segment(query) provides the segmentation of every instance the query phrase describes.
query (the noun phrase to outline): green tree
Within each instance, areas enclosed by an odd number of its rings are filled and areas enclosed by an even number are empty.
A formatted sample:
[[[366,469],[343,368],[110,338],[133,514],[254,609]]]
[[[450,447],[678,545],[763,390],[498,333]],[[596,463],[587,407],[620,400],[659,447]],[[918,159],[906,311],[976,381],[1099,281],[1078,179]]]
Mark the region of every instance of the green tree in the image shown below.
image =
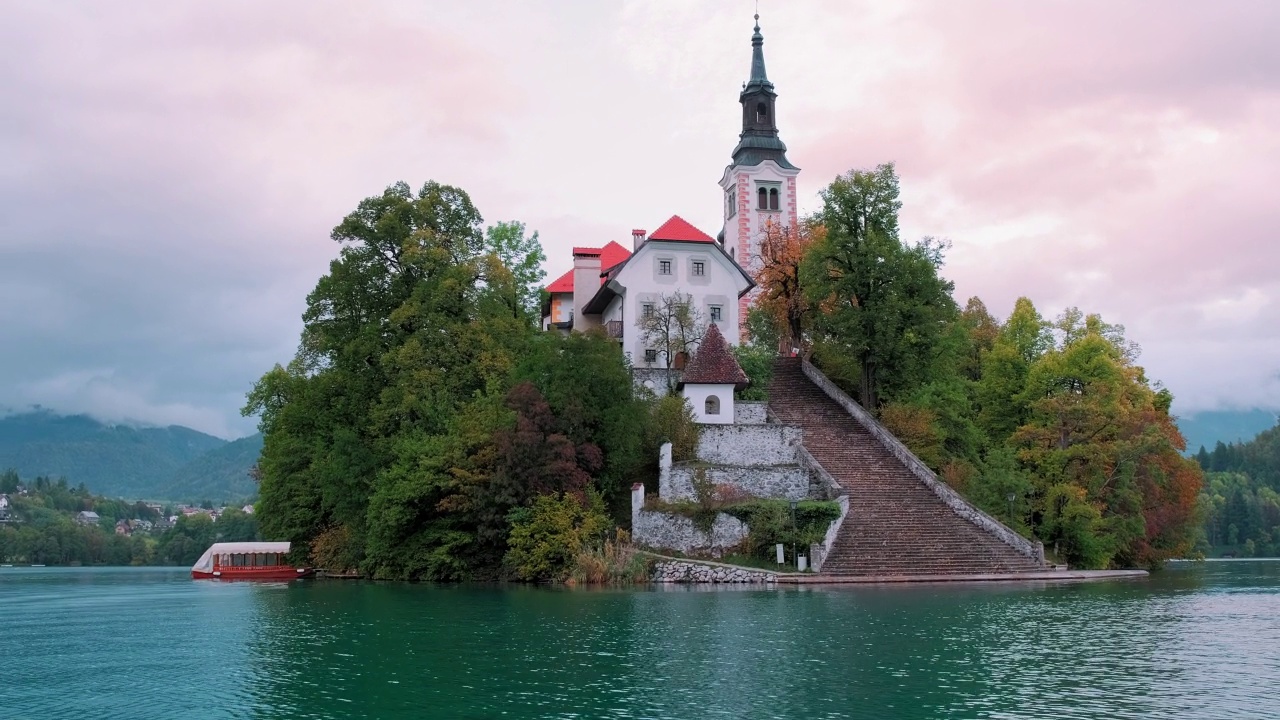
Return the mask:
[[[500,222],[485,231],[485,248],[495,255],[501,263],[510,273],[511,306],[513,313],[535,323],[539,319],[541,302],[540,289],[546,272],[541,268],[546,259],[536,231],[527,236],[525,224],[517,221]]]
[[[841,176],[822,192],[824,207],[820,217],[827,232],[814,243],[804,259],[802,285],[820,311],[813,320],[816,339],[826,345],[824,357],[850,363],[860,401],[871,410],[930,380],[941,336],[958,311],[951,296],[952,284],[938,275],[946,244],[928,238],[913,246],[904,245],[898,235],[899,187],[893,164],[886,164],[869,171],[853,170]]]

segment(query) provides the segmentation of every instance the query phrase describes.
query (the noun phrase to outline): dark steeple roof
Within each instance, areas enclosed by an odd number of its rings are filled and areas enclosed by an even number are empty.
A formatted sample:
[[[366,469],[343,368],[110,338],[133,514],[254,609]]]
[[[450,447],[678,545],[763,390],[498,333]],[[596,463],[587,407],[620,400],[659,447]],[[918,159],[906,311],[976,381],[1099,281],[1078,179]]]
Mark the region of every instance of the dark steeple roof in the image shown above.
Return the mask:
[[[752,37],[752,61],[750,79],[744,84],[740,97],[743,110],[743,128],[738,145],[733,152],[733,164],[739,166],[757,165],[766,160],[772,160],[785,169],[796,169],[785,157],[786,146],[779,137],[775,119],[776,94],[773,83],[768,81],[763,52],[763,37],[756,14],[756,23]]]
[[[740,390],[748,386],[749,379],[741,368],[716,324],[712,323],[708,328],[702,339],[694,356],[685,367],[679,387],[689,384],[732,384]]]

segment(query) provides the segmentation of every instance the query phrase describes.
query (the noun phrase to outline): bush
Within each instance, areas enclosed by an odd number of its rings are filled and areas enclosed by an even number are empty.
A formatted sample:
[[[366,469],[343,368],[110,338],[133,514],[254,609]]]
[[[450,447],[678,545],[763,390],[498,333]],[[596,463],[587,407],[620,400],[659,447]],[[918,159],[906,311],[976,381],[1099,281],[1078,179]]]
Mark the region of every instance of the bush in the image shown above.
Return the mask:
[[[798,503],[793,515],[787,500],[757,499],[723,508],[722,511],[747,524],[749,533],[746,543],[746,551],[754,557],[766,559],[773,556],[775,544],[781,543],[785,545],[806,548],[811,544],[822,541],[830,524],[840,516],[840,505],[835,501],[802,501]]]
[[[570,577],[584,551],[601,546],[610,523],[600,494],[589,488],[584,499],[569,493],[538,496],[531,507],[515,508],[509,515],[511,525],[506,561],[517,578],[532,581],[563,581]]]
[[[619,528],[616,532],[615,539],[611,541],[606,540],[601,548],[589,548],[579,553],[569,582],[589,584],[624,583],[640,583],[648,581],[650,573],[650,562],[648,558],[637,553],[627,532]]]
[[[691,409],[686,399],[678,395],[668,395],[654,401],[646,445],[656,450],[663,442],[672,442],[672,462],[681,462],[695,459],[701,428],[695,420]]]

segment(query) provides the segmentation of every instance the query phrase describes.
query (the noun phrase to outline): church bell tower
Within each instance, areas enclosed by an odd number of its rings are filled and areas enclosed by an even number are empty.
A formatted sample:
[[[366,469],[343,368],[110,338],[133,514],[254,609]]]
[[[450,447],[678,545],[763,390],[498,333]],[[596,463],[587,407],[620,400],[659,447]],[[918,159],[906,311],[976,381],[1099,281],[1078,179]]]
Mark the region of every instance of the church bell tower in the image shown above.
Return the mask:
[[[779,136],[776,118],[776,92],[766,73],[763,49],[763,37],[756,14],[752,45],[752,59],[749,79],[743,86],[739,99],[742,109],[742,133],[720,183],[724,193],[724,223],[722,237],[725,249],[753,277],[761,266],[760,244],[767,225],[794,226],[798,221],[796,205],[796,178],[800,171],[786,159],[786,147]],[[744,334],[746,311],[759,290],[753,291],[739,300],[739,317]]]

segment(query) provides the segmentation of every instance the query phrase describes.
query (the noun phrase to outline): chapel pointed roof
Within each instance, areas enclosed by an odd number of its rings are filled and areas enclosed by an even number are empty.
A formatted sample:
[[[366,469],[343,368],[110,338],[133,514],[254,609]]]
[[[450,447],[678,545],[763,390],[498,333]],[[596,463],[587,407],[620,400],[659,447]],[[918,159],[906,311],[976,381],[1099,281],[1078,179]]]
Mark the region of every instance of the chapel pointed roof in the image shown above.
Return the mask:
[[[680,386],[691,384],[714,384],[718,385],[731,384],[738,390],[746,388],[750,381],[734,356],[728,344],[716,324],[712,322],[704,335],[693,357],[685,367]]]

